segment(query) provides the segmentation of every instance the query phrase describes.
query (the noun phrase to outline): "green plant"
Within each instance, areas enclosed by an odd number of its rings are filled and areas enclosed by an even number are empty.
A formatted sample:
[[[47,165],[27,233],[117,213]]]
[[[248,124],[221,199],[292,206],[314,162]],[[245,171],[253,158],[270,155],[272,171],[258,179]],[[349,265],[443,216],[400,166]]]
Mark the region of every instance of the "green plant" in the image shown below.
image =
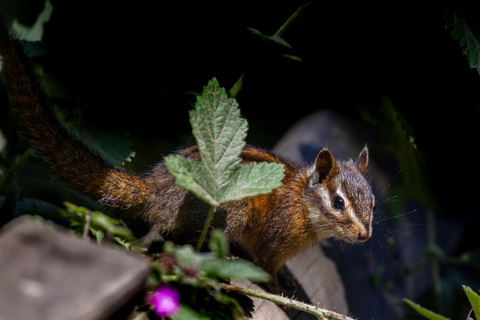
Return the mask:
[[[468,62],[471,68],[477,69],[477,70],[480,75],[480,36],[477,31],[473,28],[467,19],[458,11],[454,11],[452,14],[453,16],[447,24],[447,29],[451,29],[451,35],[453,39],[457,39],[463,49],[463,54],[467,56]]]
[[[473,310],[474,316],[475,314],[475,319],[480,319],[480,295],[473,291],[470,287],[463,285],[463,289],[472,307],[472,308],[466,319],[469,320],[474,320],[470,316]],[[405,302],[424,317],[431,320],[448,320],[450,319],[443,316],[425,308],[419,305],[408,299],[404,299]]]
[[[206,223],[197,246],[197,251],[201,247],[216,207],[225,202],[239,200],[248,197],[266,193],[277,187],[281,186],[281,180],[284,176],[284,165],[273,163],[253,163],[240,167],[240,154],[245,144],[246,133],[248,125],[246,119],[240,118],[240,110],[235,100],[228,97],[224,89],[220,88],[217,80],[213,79],[204,90],[202,95],[198,99],[195,109],[190,112],[190,121],[200,154],[201,161],[189,159],[174,155],[166,156],[165,161],[169,170],[175,177],[177,183],[190,191],[211,206]]]

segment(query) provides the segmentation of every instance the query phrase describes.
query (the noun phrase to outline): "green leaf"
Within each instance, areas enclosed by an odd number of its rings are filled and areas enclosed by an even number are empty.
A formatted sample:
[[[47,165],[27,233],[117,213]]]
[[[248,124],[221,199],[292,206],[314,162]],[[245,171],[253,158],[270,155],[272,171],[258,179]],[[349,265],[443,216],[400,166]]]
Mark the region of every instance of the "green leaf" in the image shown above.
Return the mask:
[[[275,163],[264,163],[251,163],[241,167],[233,173],[229,184],[220,189],[220,193],[222,202],[225,202],[239,200],[248,197],[271,192],[275,188],[280,187],[282,184],[281,180],[283,179],[285,169],[283,165]]]
[[[203,271],[202,267],[205,260],[206,261],[213,261],[218,259],[215,254],[209,253],[200,253],[196,251],[192,246],[188,245],[178,247],[174,246],[170,248],[171,252],[167,252],[169,251],[164,248],[164,252],[169,253],[174,255],[176,260],[179,265],[185,267],[194,266]]]
[[[467,55],[469,64],[471,68],[476,68],[480,75],[480,35],[472,29],[463,16],[459,13],[455,12],[454,16],[454,20],[453,27],[454,25],[453,37],[459,40],[460,44],[464,49],[462,54]]]
[[[35,22],[31,27],[25,26],[21,24],[15,19],[12,27],[20,34],[20,38],[30,41],[38,41],[42,40],[44,31],[44,24],[50,21],[51,16],[54,8],[50,0],[46,0],[44,8],[42,12],[38,16]]]
[[[178,264],[183,267],[187,267],[194,266],[199,270],[204,272],[211,277],[223,279],[229,279],[248,280],[256,282],[263,282],[268,280],[268,276],[265,271],[259,268],[249,261],[238,259],[240,260],[230,260],[219,258],[217,254],[211,253],[202,253],[195,251],[193,247],[189,245],[185,245],[183,246],[170,248]]]
[[[230,89],[229,91],[228,89],[228,94],[230,98],[235,98],[239,93],[242,89],[243,85],[244,74],[243,73],[240,77]]]
[[[89,124],[83,124],[81,120],[82,117],[78,110],[69,111],[65,109],[55,106],[55,112],[57,116],[67,128],[86,144],[91,147],[101,155],[106,160],[115,165],[123,165],[125,161],[130,161],[135,156],[135,152],[130,149],[130,147],[133,143],[127,138],[129,132],[119,129],[113,130],[109,128],[107,129]]]
[[[176,183],[195,194],[197,197],[211,205],[218,206],[220,203],[215,199],[215,195],[210,191],[216,188],[213,180],[203,178],[211,175],[210,174],[202,163],[196,160],[188,159],[175,155],[169,155],[164,159],[170,172],[176,178]]]
[[[271,190],[281,185],[281,180],[284,176],[284,167],[280,164],[258,164],[254,163],[244,166],[240,166],[241,159],[240,155],[245,144],[245,139],[248,126],[247,121],[240,117],[240,110],[236,101],[228,97],[224,89],[220,87],[217,80],[213,78],[198,99],[194,110],[190,111],[190,121],[200,154],[201,161],[183,158],[179,156],[169,156],[164,159],[169,170],[175,177],[178,184],[187,189],[212,206],[217,206],[223,202],[238,200],[248,197],[271,192]]]
[[[248,125],[246,120],[240,117],[240,110],[236,101],[228,97],[224,89],[220,88],[217,79],[212,79],[204,90],[202,96],[198,97],[195,110],[190,111],[190,121],[203,164],[210,174],[210,179],[216,182],[216,186],[220,186],[226,183],[230,175],[236,168],[240,162],[239,156],[244,146]]]
[[[245,260],[222,260],[218,259],[213,261],[203,261],[202,270],[206,272],[208,275],[216,277],[222,279],[226,279],[230,280],[234,279],[239,280],[247,280],[255,282],[264,282],[268,281],[269,277],[267,273],[250,262]]]
[[[480,296],[469,287],[464,285],[462,286],[465,292],[474,311],[475,315],[475,319],[480,319]]]
[[[408,299],[403,299],[403,300],[420,314],[428,319],[433,320],[450,320],[450,319],[443,316],[435,313],[419,305]]]
[[[181,304],[181,307],[178,313],[168,317],[174,320],[189,320],[193,319],[198,320],[210,320],[211,318],[207,316],[204,316],[194,310],[187,305],[185,304]]]
[[[252,28],[247,28],[251,33],[262,38],[263,39],[268,41],[272,41],[283,46],[287,48],[292,49],[291,45],[286,41],[282,38],[276,35],[268,36],[263,34],[263,33],[256,29]]]

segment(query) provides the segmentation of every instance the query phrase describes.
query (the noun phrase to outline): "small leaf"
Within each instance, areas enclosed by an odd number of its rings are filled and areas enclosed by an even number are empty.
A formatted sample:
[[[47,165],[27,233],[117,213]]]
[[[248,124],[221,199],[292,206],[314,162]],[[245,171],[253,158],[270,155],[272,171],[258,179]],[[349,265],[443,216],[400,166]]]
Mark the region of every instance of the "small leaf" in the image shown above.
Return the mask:
[[[281,37],[277,36],[273,35],[275,36],[270,36],[269,39],[274,42],[279,44],[287,48],[292,49],[292,46],[285,40]]]
[[[235,83],[229,91],[228,89],[228,94],[230,98],[235,98],[239,93],[241,91],[243,86],[243,82],[244,74],[242,74],[238,80]]]
[[[178,264],[183,267],[195,267],[199,270],[205,272],[208,276],[224,279],[229,279],[248,280],[258,282],[267,281],[269,277],[267,273],[250,262],[245,260],[229,260],[219,258],[217,254],[210,253],[202,253],[195,251],[193,247],[189,245],[185,245],[183,246],[170,248]]]
[[[255,28],[247,27],[247,31],[248,30],[253,34],[262,38],[263,39],[268,39],[269,36],[264,35],[263,33],[256,29]]]
[[[463,49],[464,47],[463,54],[467,55],[468,61],[471,68],[476,68],[480,75],[480,35],[472,29],[463,16],[459,13],[455,11],[454,20],[454,33],[453,31],[454,38],[458,39]]]
[[[119,129],[105,129],[101,127],[89,124],[82,123],[81,114],[78,110],[69,111],[65,109],[55,106],[54,110],[56,115],[67,128],[81,140],[101,155],[106,160],[115,165],[123,165],[125,161],[130,161],[135,156],[135,152],[130,149],[130,147],[133,143],[127,138],[129,132]]]
[[[45,3],[44,8],[39,14],[35,22],[31,27],[25,26],[19,23],[16,18],[13,22],[13,28],[19,33],[21,38],[26,40],[33,41],[38,41],[42,40],[44,31],[44,24],[50,21],[51,16],[54,8],[50,0],[46,0]]]
[[[213,261],[204,261],[202,266],[202,270],[206,272],[208,275],[223,279],[247,280],[255,282],[264,282],[268,281],[269,277],[267,273],[250,262],[245,260],[221,260],[220,259]]]
[[[469,287],[464,285],[462,286],[467,296],[474,311],[476,320],[477,319],[480,319],[480,296]]]
[[[443,316],[435,313],[419,305],[408,299],[403,299],[403,300],[420,314],[428,319],[433,320],[450,320],[450,319]]]
[[[202,267],[205,260],[209,261],[213,261],[218,259],[215,254],[209,253],[200,253],[196,251],[192,246],[188,245],[184,245],[179,247],[175,246],[168,248],[164,247],[164,252],[167,253],[169,248],[171,251],[170,254],[173,254],[178,264],[183,267],[189,267],[193,266],[203,271]]]
[[[283,46],[287,48],[292,49],[292,46],[286,41],[282,38],[276,35],[269,36],[265,35],[258,30],[253,28],[246,28],[253,34],[260,37],[265,40],[274,42]]]

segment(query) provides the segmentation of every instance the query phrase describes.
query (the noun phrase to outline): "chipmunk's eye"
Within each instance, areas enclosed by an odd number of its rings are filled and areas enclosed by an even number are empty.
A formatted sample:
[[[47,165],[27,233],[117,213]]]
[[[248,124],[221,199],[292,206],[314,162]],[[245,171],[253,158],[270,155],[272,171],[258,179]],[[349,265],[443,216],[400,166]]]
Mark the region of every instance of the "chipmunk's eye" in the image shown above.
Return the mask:
[[[339,210],[343,210],[345,205],[344,201],[341,197],[337,196],[335,196],[332,200],[332,205],[335,209]]]

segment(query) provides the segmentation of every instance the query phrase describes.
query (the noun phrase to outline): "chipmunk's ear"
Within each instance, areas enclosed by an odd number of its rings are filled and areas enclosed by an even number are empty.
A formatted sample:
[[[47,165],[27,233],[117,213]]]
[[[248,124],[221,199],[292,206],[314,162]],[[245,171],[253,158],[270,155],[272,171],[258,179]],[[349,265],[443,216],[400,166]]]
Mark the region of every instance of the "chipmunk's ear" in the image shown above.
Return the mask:
[[[316,159],[316,166],[314,175],[314,179],[315,183],[319,183],[323,182],[327,178],[339,173],[339,170],[336,164],[335,158],[331,152],[327,149],[322,149],[319,153]]]
[[[366,172],[369,160],[369,154],[367,146],[366,145],[360,153],[358,159],[357,159],[355,164],[360,172],[361,174],[365,174],[365,172]]]

